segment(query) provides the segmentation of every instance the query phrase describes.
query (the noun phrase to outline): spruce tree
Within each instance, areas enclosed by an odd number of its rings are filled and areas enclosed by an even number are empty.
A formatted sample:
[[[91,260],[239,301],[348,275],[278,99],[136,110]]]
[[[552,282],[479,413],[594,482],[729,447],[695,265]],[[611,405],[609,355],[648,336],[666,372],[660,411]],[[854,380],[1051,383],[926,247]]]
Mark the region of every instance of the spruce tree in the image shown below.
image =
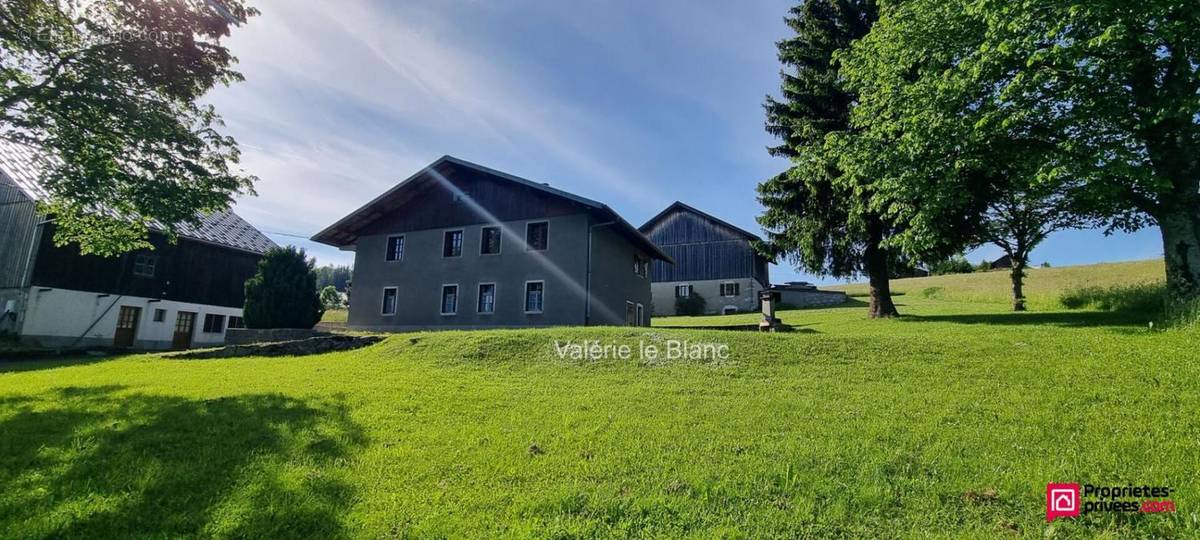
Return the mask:
[[[783,257],[796,266],[813,274],[844,277],[867,274],[870,284],[870,317],[890,317],[898,314],[891,297],[889,279],[889,261],[895,257],[882,245],[893,228],[882,212],[878,193],[839,170],[827,147],[837,141],[839,135],[851,135],[850,112],[856,97],[844,87],[838,73],[836,54],[867,34],[878,15],[875,0],[807,0],[792,8],[785,20],[796,35],[777,42],[778,58],[783,65],[781,98],[766,97],[766,130],[781,140],[781,144],[768,149],[772,155],[790,158],[790,169],[758,185],[759,199],[766,209],[757,221],[768,231],[761,250],[774,257]]]
[[[321,318],[324,313],[317,291],[313,260],[307,258],[303,249],[290,246],[284,248],[271,248],[259,263],[257,273],[245,283],[244,323],[250,328],[312,328]]]

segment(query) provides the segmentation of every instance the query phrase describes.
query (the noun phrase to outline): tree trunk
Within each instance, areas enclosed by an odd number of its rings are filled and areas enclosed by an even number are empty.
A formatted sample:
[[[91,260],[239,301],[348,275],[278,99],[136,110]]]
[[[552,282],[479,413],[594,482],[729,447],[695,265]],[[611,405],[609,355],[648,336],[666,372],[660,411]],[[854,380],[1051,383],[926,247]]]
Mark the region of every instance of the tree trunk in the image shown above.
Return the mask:
[[[1025,259],[1018,260],[1018,258],[1010,254],[1009,255],[1012,262],[1011,274],[1012,290],[1013,310],[1018,312],[1027,310],[1025,297],[1023,293],[1023,280],[1025,276],[1025,271],[1028,263]]]
[[[1165,211],[1158,220],[1163,240],[1163,248],[1166,267],[1167,285],[1171,303],[1191,302],[1200,299],[1200,210],[1189,205],[1179,205]]]
[[[887,252],[880,245],[883,239],[883,225],[878,220],[874,220],[870,226],[868,242],[865,251],[865,265],[869,280],[870,299],[869,312],[870,318],[890,318],[900,315],[891,297]]]

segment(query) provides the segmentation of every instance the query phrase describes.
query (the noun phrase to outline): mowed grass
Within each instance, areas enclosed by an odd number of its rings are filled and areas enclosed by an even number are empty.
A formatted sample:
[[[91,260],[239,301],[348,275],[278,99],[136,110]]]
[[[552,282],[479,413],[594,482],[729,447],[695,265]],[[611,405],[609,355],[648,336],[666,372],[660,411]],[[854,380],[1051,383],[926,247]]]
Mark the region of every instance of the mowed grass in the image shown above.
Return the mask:
[[[346,323],[348,316],[348,310],[344,309],[327,309],[322,316],[321,322],[326,323]]]
[[[903,296],[900,320],[869,321],[862,306],[788,312],[796,333],[766,334],[725,330],[583,328],[402,334],[363,350],[307,357],[179,360],[153,355],[69,362],[0,364],[0,538],[213,537],[516,537],[527,538],[622,537],[762,538],[779,537],[1063,538],[1194,537],[1200,534],[1200,334],[1190,331],[1150,331],[1135,316],[1087,310],[1007,313],[1004,306]],[[1095,513],[1047,524],[1044,519],[1046,482],[1170,486],[1178,512],[1152,515]],[[665,348],[671,339],[728,346],[728,359],[644,359],[635,352],[642,343]],[[558,358],[554,344],[570,339],[632,346],[633,358],[594,361]]]

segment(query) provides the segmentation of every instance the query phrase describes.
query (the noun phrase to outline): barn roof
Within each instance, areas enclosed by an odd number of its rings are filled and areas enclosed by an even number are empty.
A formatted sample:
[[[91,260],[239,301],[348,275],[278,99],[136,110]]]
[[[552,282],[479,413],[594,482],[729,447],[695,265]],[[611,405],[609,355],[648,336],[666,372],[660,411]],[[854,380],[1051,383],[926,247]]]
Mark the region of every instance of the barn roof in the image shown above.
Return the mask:
[[[456,169],[466,169],[482,173],[493,180],[520,185],[576,204],[598,216],[601,220],[613,222],[618,233],[657,259],[673,262],[663,251],[613,210],[605,204],[539,183],[451,156],[447,155],[440,158],[369,202],[313,236],[313,241],[341,248],[354,245],[357,241],[360,231],[387,213],[416,198],[423,187],[437,181],[437,176],[448,177]]]
[[[256,253],[263,253],[277,245],[230,209],[213,213],[199,215],[199,224],[193,225],[184,223],[177,227],[178,235],[185,238]],[[49,195],[41,181],[46,164],[51,163],[52,157],[41,154],[31,147],[0,139],[0,183],[15,186],[19,194],[32,201],[42,201]],[[9,199],[13,194],[0,194],[0,198]],[[161,225],[153,227],[161,230]]]
[[[644,234],[664,219],[673,213],[679,211],[692,213],[711,221],[740,235],[751,241],[761,241],[760,237],[752,233],[738,227],[707,213],[679,201],[676,201],[644,224],[638,229]]]

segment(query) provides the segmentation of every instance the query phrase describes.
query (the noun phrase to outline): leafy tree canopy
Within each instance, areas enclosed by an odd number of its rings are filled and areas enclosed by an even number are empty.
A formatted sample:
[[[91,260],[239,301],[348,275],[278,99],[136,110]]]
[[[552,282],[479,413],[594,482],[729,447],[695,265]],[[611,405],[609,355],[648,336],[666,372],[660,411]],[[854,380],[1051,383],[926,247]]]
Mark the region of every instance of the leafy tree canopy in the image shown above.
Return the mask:
[[[46,155],[44,185],[49,195],[42,209],[56,218],[56,243],[78,242],[84,253],[111,255],[148,246],[148,230],[156,226],[173,238],[179,223],[196,223],[198,213],[227,209],[234,195],[251,191],[254,178],[238,170],[239,152],[236,141],[216,131],[222,122],[213,108],[198,101],[213,86],[240,81],[243,77],[231,67],[236,61],[220,40],[258,11],[237,0],[0,0],[0,138],[31,145]]]
[[[852,121],[870,144],[859,145],[843,163],[896,198],[891,216],[906,227],[888,241],[911,254],[951,248],[988,233],[984,216],[996,203],[1014,195],[1033,201],[1058,200],[1052,214],[1087,220],[1098,219],[1111,230],[1133,230],[1152,223],[1162,228],[1169,288],[1178,300],[1200,295],[1200,100],[1200,11],[1176,1],[1070,0],[1056,3],[1036,0],[915,0],[889,3],[871,33],[842,56],[847,85],[860,95]]]

